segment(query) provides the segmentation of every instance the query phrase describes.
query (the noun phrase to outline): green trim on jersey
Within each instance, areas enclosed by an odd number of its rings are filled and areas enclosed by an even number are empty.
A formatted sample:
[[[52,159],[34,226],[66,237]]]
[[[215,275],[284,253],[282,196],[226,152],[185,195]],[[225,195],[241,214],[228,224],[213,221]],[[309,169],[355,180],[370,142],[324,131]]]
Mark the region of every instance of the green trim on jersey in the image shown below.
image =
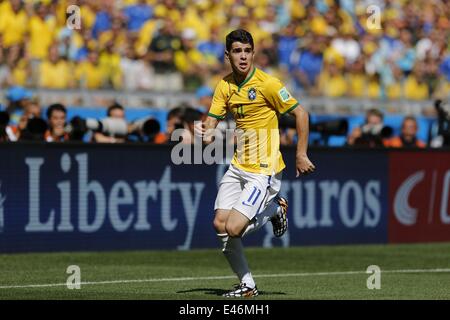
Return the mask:
[[[299,106],[299,102],[298,102],[295,104],[286,111],[281,114],[283,115],[285,114],[288,113],[293,110],[298,106]]]
[[[226,117],[224,116],[221,117],[212,113],[208,112],[208,116],[214,117],[215,118],[219,120],[222,120]]]
[[[251,76],[249,76],[239,85],[238,86],[238,92],[240,92],[241,88],[247,83],[248,83],[255,73],[256,72],[256,68],[255,66],[253,70],[250,75]]]

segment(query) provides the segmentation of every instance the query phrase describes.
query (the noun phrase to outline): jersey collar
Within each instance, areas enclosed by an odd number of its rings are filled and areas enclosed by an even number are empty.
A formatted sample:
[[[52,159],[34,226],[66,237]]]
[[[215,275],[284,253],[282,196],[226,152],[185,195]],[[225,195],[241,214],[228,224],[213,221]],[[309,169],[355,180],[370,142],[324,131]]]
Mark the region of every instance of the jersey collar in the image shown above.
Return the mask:
[[[244,85],[250,81],[250,80],[253,76],[256,70],[256,68],[255,66],[249,76],[247,76],[247,78],[239,85],[238,86],[238,93]],[[237,84],[236,80],[233,74],[233,77],[235,81],[236,85]]]

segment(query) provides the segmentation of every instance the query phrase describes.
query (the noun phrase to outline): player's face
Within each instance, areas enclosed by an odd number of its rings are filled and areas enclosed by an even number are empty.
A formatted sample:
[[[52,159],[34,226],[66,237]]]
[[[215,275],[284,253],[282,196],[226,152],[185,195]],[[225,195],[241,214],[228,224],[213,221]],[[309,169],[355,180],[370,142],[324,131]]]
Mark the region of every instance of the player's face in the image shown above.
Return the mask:
[[[229,52],[227,52],[227,56],[230,62],[233,72],[237,73],[241,75],[247,75],[250,70],[252,70],[253,66],[254,52],[250,44],[246,44],[239,42],[233,42],[231,48]]]

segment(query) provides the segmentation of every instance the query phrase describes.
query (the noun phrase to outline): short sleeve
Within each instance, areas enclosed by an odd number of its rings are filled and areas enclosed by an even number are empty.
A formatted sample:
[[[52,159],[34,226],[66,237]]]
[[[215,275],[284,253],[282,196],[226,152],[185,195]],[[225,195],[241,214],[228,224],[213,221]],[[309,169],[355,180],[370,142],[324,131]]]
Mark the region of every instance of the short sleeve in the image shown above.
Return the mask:
[[[298,101],[294,98],[283,84],[277,79],[273,78],[266,81],[263,94],[270,105],[274,107],[276,111],[282,114],[288,113],[294,109],[299,105]]]
[[[221,81],[216,87],[213,97],[211,107],[208,113],[208,115],[217,119],[220,120],[224,119],[226,114],[226,99],[223,88],[223,81]]]

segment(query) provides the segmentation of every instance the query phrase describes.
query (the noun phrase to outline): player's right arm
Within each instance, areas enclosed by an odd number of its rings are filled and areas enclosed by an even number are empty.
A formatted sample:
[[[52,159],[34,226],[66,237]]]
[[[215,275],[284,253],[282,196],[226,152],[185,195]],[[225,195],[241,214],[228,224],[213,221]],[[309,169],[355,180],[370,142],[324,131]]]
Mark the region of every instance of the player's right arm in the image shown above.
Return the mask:
[[[209,143],[213,141],[214,134],[214,130],[217,126],[220,120],[224,120],[226,113],[226,107],[225,82],[222,80],[217,86],[214,93],[212,103],[206,118],[203,122],[199,122],[195,127],[195,131],[197,135],[202,137],[205,143]]]

